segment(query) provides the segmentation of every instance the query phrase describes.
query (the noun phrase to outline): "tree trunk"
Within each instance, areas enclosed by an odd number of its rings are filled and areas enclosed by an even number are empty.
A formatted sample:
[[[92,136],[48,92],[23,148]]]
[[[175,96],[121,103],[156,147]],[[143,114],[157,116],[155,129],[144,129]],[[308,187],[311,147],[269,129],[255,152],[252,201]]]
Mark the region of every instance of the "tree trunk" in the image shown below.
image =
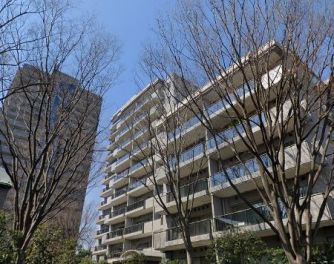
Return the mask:
[[[187,263],[188,264],[192,264],[193,262],[192,256],[192,252],[193,251],[189,250],[186,249]]]
[[[17,254],[15,263],[18,264],[24,264],[25,262],[25,252],[23,250],[19,249],[17,249]]]

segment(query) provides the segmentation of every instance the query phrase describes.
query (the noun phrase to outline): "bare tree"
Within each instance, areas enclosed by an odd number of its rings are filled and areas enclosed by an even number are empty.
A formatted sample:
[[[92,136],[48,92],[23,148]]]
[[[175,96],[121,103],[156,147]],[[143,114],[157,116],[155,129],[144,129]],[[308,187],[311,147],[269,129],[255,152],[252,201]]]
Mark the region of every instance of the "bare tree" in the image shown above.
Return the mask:
[[[326,216],[326,211],[333,195],[333,172],[331,139],[333,126],[332,120],[333,104],[332,90],[334,49],[333,48],[333,23],[332,19],[333,5],[324,1],[314,3],[310,1],[216,1],[179,1],[177,14],[159,22],[158,32],[161,42],[148,48],[144,64],[151,76],[163,78],[175,72],[185,79],[200,81],[207,78],[208,84],[195,91],[185,82],[179,92],[182,96],[182,100],[177,100],[180,108],[185,108],[199,119],[208,132],[207,151],[214,150],[216,154],[210,158],[217,166],[219,174],[211,175],[211,188],[218,184],[222,188],[231,188],[255,214],[269,228],[279,237],[281,244],[290,263],[310,263],[312,259],[312,247],[318,232]],[[249,199],[249,194],[241,189],[242,181],[254,187],[260,205]],[[234,221],[227,216],[217,217],[225,225],[233,225]]]
[[[38,12],[38,10],[33,8],[29,1],[7,0],[2,0],[0,3],[0,71],[0,99],[1,101],[8,96],[8,89],[18,67],[18,64],[24,63],[23,58],[18,62],[17,54],[21,53],[27,47],[25,46],[34,40],[33,37],[26,33],[26,21],[32,16]]]
[[[26,58],[30,65],[25,65],[19,69],[11,85],[8,98],[3,104],[1,111],[1,126],[0,130],[1,140],[1,162],[12,182],[12,204],[14,216],[13,230],[16,234],[17,263],[25,263],[25,252],[37,228],[41,223],[58,218],[73,209],[72,218],[78,218],[79,224],[91,163],[94,156],[94,148],[96,137],[100,134],[97,129],[101,105],[102,97],[113,82],[118,73],[116,63],[119,52],[119,47],[115,39],[97,31],[92,25],[92,20],[83,22],[69,17],[70,6],[65,2],[44,0],[31,2],[40,11],[32,20],[28,32],[35,39],[27,49],[18,56]],[[71,76],[60,72],[67,71]]]
[[[196,193],[202,191],[207,193],[208,187],[207,159],[204,151],[205,145],[202,134],[198,134],[193,137],[194,141],[183,136],[192,125],[197,122],[188,115],[193,113],[189,111],[177,111],[179,106],[175,98],[182,96],[176,94],[181,87],[173,88],[176,85],[184,85],[178,76],[174,75],[170,79],[165,81],[159,80],[154,81],[150,86],[151,88],[143,98],[154,103],[148,110],[141,112],[141,116],[133,117],[133,121],[129,123],[127,128],[133,132],[133,147],[131,151],[124,149],[132,158],[135,167],[140,166],[144,167],[146,172],[144,177],[136,180],[151,190],[154,189],[154,199],[157,205],[156,210],[166,216],[165,221],[165,226],[169,228],[167,232],[154,234],[161,242],[165,239],[183,239],[186,251],[188,264],[193,262],[193,248],[191,238],[195,227],[193,210],[196,206],[194,197]],[[210,220],[202,218],[201,225],[206,225],[206,229],[210,229]],[[158,243],[158,239],[155,239],[156,247],[159,247]],[[210,199],[209,194],[206,199]]]

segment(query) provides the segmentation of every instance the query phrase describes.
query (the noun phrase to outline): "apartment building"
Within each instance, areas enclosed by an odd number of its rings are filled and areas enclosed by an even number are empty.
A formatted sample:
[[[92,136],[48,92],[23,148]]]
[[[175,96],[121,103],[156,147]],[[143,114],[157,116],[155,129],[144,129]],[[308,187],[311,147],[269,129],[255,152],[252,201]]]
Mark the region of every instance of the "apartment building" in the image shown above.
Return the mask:
[[[277,244],[277,240],[267,224],[240,199],[229,183],[225,174],[228,173],[240,191],[245,194],[254,205],[265,210],[255,186],[247,175],[246,169],[251,172],[253,178],[257,176],[258,169],[235,130],[236,126],[232,126],[223,117],[229,109],[214,92],[211,83],[193,91],[202,95],[200,103],[223,140],[214,139],[200,121],[200,116],[186,108],[178,107],[177,100],[169,99],[178,97],[175,91],[183,88],[173,89],[173,85],[182,85],[182,81],[176,82],[157,80],[131,99],[113,116],[111,129],[108,162],[104,183],[105,187],[101,193],[102,201],[99,209],[101,213],[97,223],[100,227],[96,236],[96,246],[93,254],[99,259],[105,259],[110,263],[119,263],[124,259],[136,253],[142,253],[153,263],[158,263],[162,259],[186,259],[185,252],[180,230],[174,225],[173,221],[155,199],[156,193],[162,191],[164,202],[170,212],[177,212],[176,205],[166,179],[167,175],[159,155],[149,150],[150,144],[157,144],[156,139],[145,129],[145,121],[149,117],[154,128],[165,130],[165,140],[169,138],[170,145],[182,136],[182,151],[178,159],[178,165],[183,183],[180,192],[181,196],[192,194],[193,206],[190,228],[192,244],[195,248],[195,263],[205,263],[206,252],[214,237],[222,235],[225,229],[232,226],[244,229],[256,231],[258,235],[270,242]],[[282,77],[280,58],[281,50],[276,44],[263,49],[271,49],[270,67],[261,79],[263,87],[268,87],[268,76],[272,81],[271,85],[278,83]],[[326,241],[333,239],[334,230],[333,226],[334,207],[331,200],[326,207],[321,223],[322,228],[319,234],[319,240]],[[295,147],[293,140],[287,140],[285,147],[287,175],[292,175],[296,163],[294,157]],[[238,89],[234,92],[243,94],[250,113],[255,110],[250,100],[250,91],[245,91],[243,80],[234,72],[232,66],[230,71]],[[300,169],[306,174],[310,169],[311,155],[307,142],[302,147],[303,154]],[[226,142],[226,138],[237,144],[240,152],[245,152],[245,161],[242,165],[235,157],[233,150]],[[315,188],[311,208],[316,214],[317,206],[322,201],[321,184]],[[170,119],[162,118],[156,106],[162,106]],[[254,128],[254,136],[261,149],[261,133]],[[178,126],[175,121],[176,110],[179,121],[181,111],[184,111],[182,125]],[[160,187],[156,191],[149,178],[154,176]],[[263,155],[264,162],[270,167],[270,161]],[[196,175],[196,185],[191,181],[192,175]],[[224,171],[220,166],[223,157]],[[291,125],[287,129],[294,129]],[[172,164],[176,160],[171,159]],[[150,166],[152,162],[156,166]]]
[[[23,191],[27,180],[27,176],[22,169],[30,170],[35,161],[38,167],[42,165],[28,155],[35,155],[37,160],[43,148],[46,148],[47,134],[56,137],[53,141],[49,140],[52,144],[48,151],[50,160],[45,163],[45,174],[49,174],[51,179],[62,176],[55,192],[56,196],[63,190],[64,184],[74,185],[68,198],[62,200],[65,207],[54,212],[51,223],[64,230],[67,235],[76,239],[78,235],[85,196],[92,159],[92,146],[95,141],[102,99],[101,97],[82,87],[78,80],[62,72],[56,71],[48,76],[44,72],[33,66],[27,64],[18,70],[8,92],[10,95],[4,100],[0,114],[1,133],[0,138],[1,145],[0,149],[4,164],[12,171],[15,155],[19,156],[18,161],[22,163],[16,166],[16,176]],[[13,205],[13,189],[10,189],[3,207],[11,209]],[[85,140],[85,144],[77,143],[70,149],[67,142],[74,142],[74,133],[77,139]],[[54,176],[54,171],[59,170],[60,158],[64,157],[63,169],[67,170]],[[48,88],[51,96],[47,97],[44,93]],[[62,115],[67,117],[65,121],[59,121]],[[44,85],[46,77],[51,84]],[[72,132],[80,128],[80,133]],[[72,180],[67,184],[67,176]],[[71,100],[72,105],[65,100]],[[31,150],[33,144],[35,152]],[[16,151],[11,151],[10,146]],[[53,202],[52,196],[49,203]],[[82,149],[76,151],[76,147]]]

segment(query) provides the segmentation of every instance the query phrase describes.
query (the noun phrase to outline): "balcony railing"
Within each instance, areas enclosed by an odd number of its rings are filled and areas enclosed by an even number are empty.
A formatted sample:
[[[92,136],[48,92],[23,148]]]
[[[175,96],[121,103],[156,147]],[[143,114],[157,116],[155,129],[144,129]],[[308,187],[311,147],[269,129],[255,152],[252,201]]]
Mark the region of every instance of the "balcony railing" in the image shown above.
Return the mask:
[[[124,229],[122,228],[120,229],[119,229],[112,231],[107,234],[107,239],[109,239],[122,236],[123,235],[123,231]]]
[[[128,138],[124,141],[119,144],[119,148],[122,149],[129,143],[130,143],[131,139],[132,141],[131,137],[129,138]]]
[[[117,251],[112,251],[108,253],[108,257],[111,258],[120,258],[123,252],[124,251],[121,250]]]
[[[242,124],[239,124],[232,127],[228,128],[217,134],[215,136],[210,138],[207,142],[208,149],[212,149],[216,147],[216,141],[218,146],[219,145],[232,139],[244,133],[244,128]],[[263,112],[261,115],[261,120],[259,115],[254,115],[250,117],[249,116],[249,120],[251,128],[253,128],[259,126],[262,120],[263,124],[265,122],[265,118]]]
[[[136,132],[133,136],[133,139],[136,139],[148,131],[148,129],[142,129],[144,130],[140,130]]]
[[[116,136],[116,140],[117,139],[123,135],[128,131],[129,131],[130,127],[126,125],[123,129],[119,130],[118,131],[118,135]]]
[[[240,86],[235,90],[235,94],[241,98],[248,93],[254,91],[255,87],[255,85],[254,81],[248,81],[248,85],[245,83]],[[222,99],[212,104],[207,107],[207,112],[210,116],[214,114],[225,107],[230,105],[228,101],[224,99]],[[228,96],[225,97],[228,98],[232,101],[236,100],[235,99],[234,95],[232,93]],[[248,86],[249,84],[249,88]]]
[[[148,164],[148,160],[146,159],[145,159],[141,161],[139,162],[138,162],[132,166],[130,168],[129,173],[131,173],[142,167],[146,166]]]
[[[126,186],[122,188],[115,191],[113,198],[119,197],[120,196],[128,191],[128,187]]]
[[[226,169],[224,173],[224,171],[220,172],[217,173],[212,176],[212,185],[214,186],[228,182],[228,179],[232,180],[246,176],[250,176],[250,174],[258,171],[259,170],[258,165],[256,159],[251,159],[244,162],[245,163],[240,163],[231,167]],[[270,167],[271,166],[271,162],[269,156],[266,154],[262,154],[261,157],[263,163],[266,167]]]
[[[189,225],[190,236],[195,236],[207,234],[211,234],[211,221],[210,219],[206,219],[201,221],[190,223]],[[167,230],[167,241],[177,240],[178,239],[182,239],[182,233],[180,228],[176,227]]]
[[[143,182],[139,180],[138,181],[132,182],[129,186],[129,191],[135,189],[140,186],[143,186]]]
[[[263,218],[260,217],[254,210],[250,209],[245,209],[247,210],[243,210],[223,215],[221,217],[217,217],[215,220],[216,231],[222,231],[231,226],[238,227],[252,225],[256,224],[260,224],[264,222]],[[256,209],[259,211],[262,216],[264,216],[267,221],[272,221],[273,219],[267,207],[263,205],[259,205]],[[286,212],[285,210],[281,210],[282,214],[282,218],[286,218]]]
[[[127,169],[121,172],[122,173],[116,174],[114,181],[115,180],[116,181],[127,176],[128,176],[129,170]]]
[[[108,232],[108,230],[97,230],[97,235],[100,235]]]
[[[168,140],[179,137],[182,133],[183,132],[199,123],[200,121],[196,115],[195,117],[191,118],[185,122],[181,125],[177,127],[174,131],[169,132],[167,135]]]
[[[205,190],[208,190],[208,183],[206,179],[202,180],[200,180],[196,182],[185,185],[181,187],[180,188],[180,193],[181,197],[187,197],[189,194],[189,199],[195,193]],[[170,202],[174,200],[174,196],[173,196],[172,192],[168,192],[167,195],[167,202]]]
[[[150,146],[150,142],[148,141],[146,142],[141,143],[139,146],[134,147],[133,152],[133,154],[137,154],[139,152],[145,149]]]
[[[124,234],[128,234],[140,231],[143,231],[144,229],[144,223],[138,223],[140,224],[136,224],[125,228],[124,230]]]
[[[204,145],[201,143],[200,143],[182,153],[180,156],[179,164],[187,161],[192,160],[196,157],[204,153]],[[170,161],[170,165],[171,167],[175,167],[176,165],[176,158],[172,158]]]
[[[118,159],[117,160],[116,165],[117,163],[117,165],[130,158],[130,153],[128,153],[124,155]]]
[[[103,200],[105,201],[101,201],[100,205],[102,206],[106,204],[107,204],[107,200]]]
[[[107,248],[106,245],[97,245],[99,246],[95,246],[94,250],[97,251],[105,250]]]
[[[126,211],[126,207],[122,207],[124,208],[120,208],[111,212],[110,213],[110,218],[118,216],[124,214]]]
[[[99,215],[99,220],[104,219],[106,216],[107,215],[109,214],[101,214],[103,215]]]
[[[106,180],[107,179],[111,179],[116,176],[115,174],[109,175],[111,174],[106,174],[104,178]]]
[[[103,188],[103,192],[105,192],[111,188],[109,186],[105,186],[107,187]]]
[[[142,201],[138,201],[127,206],[127,212],[134,210],[138,208],[146,206],[145,205],[145,200],[140,200]]]

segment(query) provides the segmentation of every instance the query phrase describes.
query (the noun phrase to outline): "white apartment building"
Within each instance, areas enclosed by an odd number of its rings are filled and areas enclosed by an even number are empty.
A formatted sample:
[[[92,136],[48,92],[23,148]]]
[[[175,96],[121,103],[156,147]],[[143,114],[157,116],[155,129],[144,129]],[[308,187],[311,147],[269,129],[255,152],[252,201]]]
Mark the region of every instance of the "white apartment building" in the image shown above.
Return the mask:
[[[149,151],[150,143],[154,144],[151,134],[146,130],[144,124],[148,116],[155,127],[161,127],[165,121],[159,113],[159,107],[164,97],[166,111],[171,116],[175,114],[170,102],[176,102],[163,92],[166,86],[173,92],[173,84],[182,82],[158,80],[144,89],[120,109],[113,117],[113,124],[111,128],[107,173],[103,182],[105,186],[101,195],[103,199],[99,208],[101,212],[97,224],[101,226],[96,236],[97,244],[93,253],[99,259],[105,259],[110,263],[118,263],[135,253],[143,253],[151,263],[159,263],[163,258],[172,259],[185,259],[184,244],[179,231],[157,203],[154,197],[155,191],[149,178],[155,176],[163,191],[166,206],[176,213],[175,202],[169,192],[169,187],[164,179],[166,175],[156,154]],[[213,238],[220,235],[228,225],[256,231],[258,235],[273,243],[278,242],[269,227],[239,198],[224,176],[218,164],[217,149],[213,140],[198,118],[200,118],[189,111],[184,117],[183,127],[175,127],[175,131],[166,131],[167,137],[174,134],[174,141],[182,133],[183,147],[179,164],[184,183],[180,193],[193,193],[193,204],[192,223],[190,228],[192,242],[195,249],[195,263],[204,263],[207,249]],[[211,83],[194,92],[201,92],[204,107],[217,131],[240,145],[240,150],[246,149],[232,127],[221,118],[228,109],[212,91]],[[227,173],[252,163],[251,159],[242,165],[234,157],[233,151],[226,142],[220,141],[218,147],[224,159],[225,168]],[[322,219],[322,228],[319,234],[319,240],[331,240],[334,236],[333,222],[334,206],[329,202]],[[255,186],[245,174],[240,173],[235,181],[238,189],[244,193],[256,204],[261,200]],[[280,53],[279,46],[271,47],[272,59],[272,67],[265,75],[262,84],[265,88],[268,75],[273,77],[273,85],[281,79],[279,59]],[[285,151],[290,157],[287,161],[287,173],[292,175],[295,162],[293,156],[295,145],[291,142],[286,145]],[[301,170],[306,174],[310,168],[310,153],[307,144],[304,145]],[[316,210],[316,206],[323,198],[320,185],[313,197],[315,206],[311,210]],[[195,167],[199,180],[194,188],[188,176],[193,174]],[[243,81],[236,79],[238,89],[243,89]],[[151,155],[155,155],[154,161],[156,166],[149,166]],[[252,176],[256,177],[257,169],[252,166]],[[254,135],[257,141],[261,135],[255,131]],[[249,102],[249,107],[255,107]],[[157,171],[152,172],[151,168]],[[245,93],[245,97],[250,95]]]

